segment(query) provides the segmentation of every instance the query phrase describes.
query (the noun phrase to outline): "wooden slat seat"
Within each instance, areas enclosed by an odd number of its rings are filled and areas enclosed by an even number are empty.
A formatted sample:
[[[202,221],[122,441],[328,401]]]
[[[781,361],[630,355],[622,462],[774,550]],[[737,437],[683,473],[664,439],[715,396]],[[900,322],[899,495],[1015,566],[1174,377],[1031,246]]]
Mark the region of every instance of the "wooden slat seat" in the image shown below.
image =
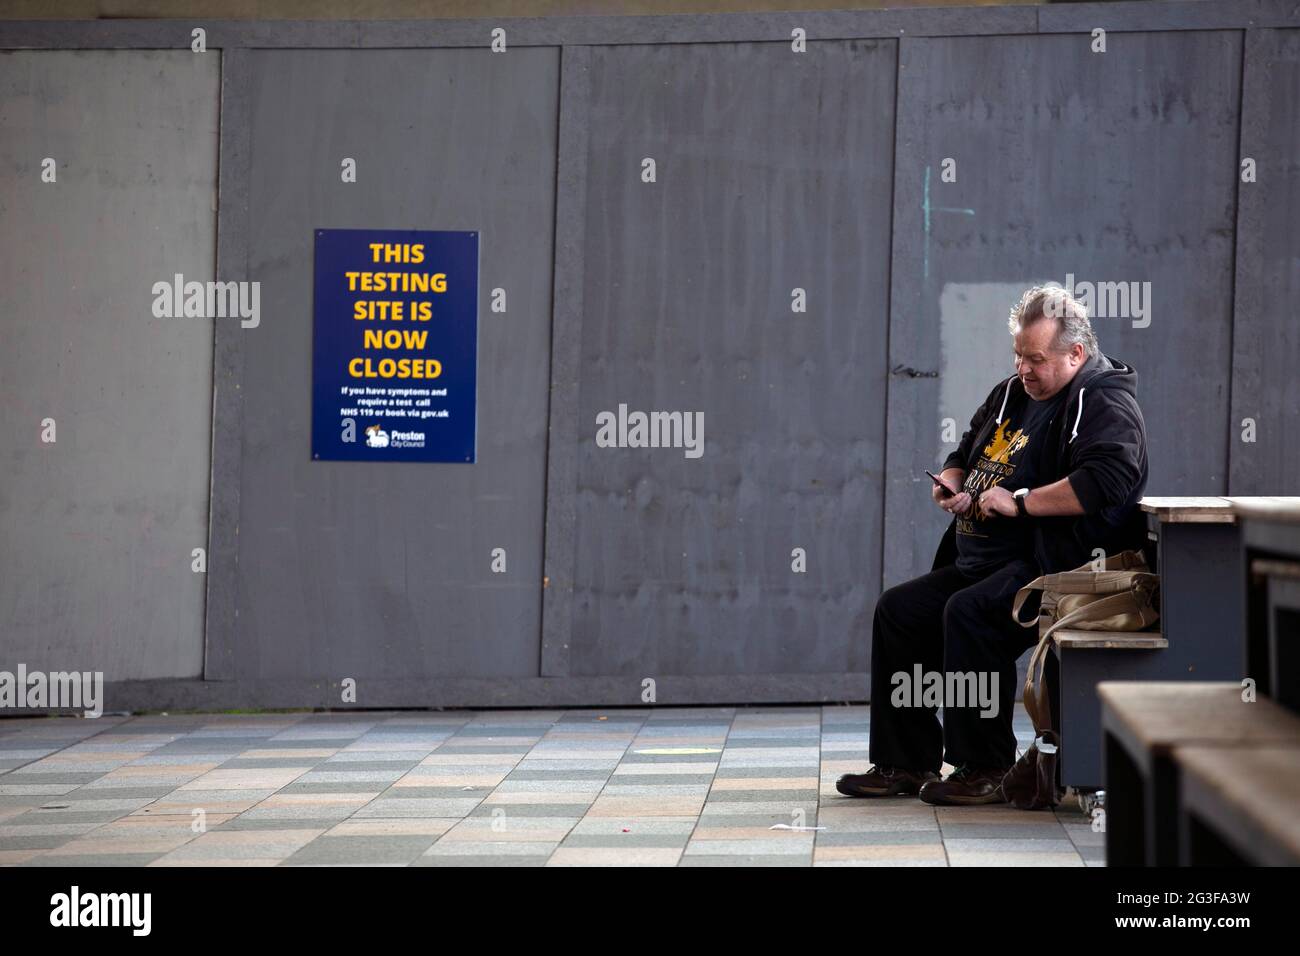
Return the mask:
[[[1250,497],[1230,497],[1225,499],[1233,508],[1234,513],[1241,517],[1246,517],[1285,522],[1300,522],[1300,496],[1281,497],[1277,496],[1254,496]]]
[[[1273,747],[1288,750],[1300,762],[1300,716],[1265,697],[1244,701],[1240,682],[1142,682],[1101,681],[1096,688],[1102,703],[1103,746],[1107,796],[1106,852],[1108,865],[1177,865],[1190,844],[1180,836],[1180,830],[1192,836],[1201,834],[1180,808],[1182,765],[1179,755],[1189,748],[1215,749],[1230,753]],[[1239,855],[1249,859],[1260,849],[1251,843]],[[1202,847],[1222,847],[1224,840],[1201,839]],[[1293,808],[1300,792],[1286,800]]]
[[[1119,736],[1131,753],[1146,752],[1155,755],[1167,755],[1175,746],[1198,743],[1217,744],[1253,742],[1300,743],[1300,718],[1271,700],[1261,697],[1251,703],[1243,701],[1241,684],[1217,682],[1137,682],[1109,681],[1098,684],[1097,691],[1103,703],[1107,729]]]
[[[1161,523],[1207,523],[1234,524],[1237,519],[1236,510],[1232,501],[1222,497],[1143,497],[1138,504],[1144,512],[1155,515]]]
[[[1061,649],[1078,650],[1085,649],[1094,650],[1154,650],[1168,647],[1168,642],[1159,631],[1145,631],[1129,632],[1073,629],[1062,628],[1052,633],[1053,638]]]
[[[1300,865],[1300,815],[1295,810],[1300,801],[1300,741],[1295,744],[1242,747],[1179,746],[1173,756],[1180,770],[1180,811],[1209,828],[1239,856],[1253,865]],[[1195,840],[1187,849],[1186,863],[1197,864]]]

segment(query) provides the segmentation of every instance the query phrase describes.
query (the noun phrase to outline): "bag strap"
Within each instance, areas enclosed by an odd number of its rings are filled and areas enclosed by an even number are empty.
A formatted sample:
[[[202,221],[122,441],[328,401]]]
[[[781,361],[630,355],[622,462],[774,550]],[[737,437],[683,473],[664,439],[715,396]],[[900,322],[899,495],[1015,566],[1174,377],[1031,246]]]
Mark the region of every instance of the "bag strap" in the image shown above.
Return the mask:
[[[1012,608],[1012,618],[1021,626],[1027,628],[1037,625],[1037,614],[1033,620],[1027,622],[1020,619],[1020,611],[1025,602],[1033,591],[1046,589],[1045,581],[1051,576],[1045,575],[1037,578],[1020,588],[1015,597]]]
[[[1050,700],[1043,682],[1046,660],[1057,629],[1081,622],[1103,620],[1115,614],[1133,612],[1141,614],[1150,608],[1150,592],[1143,589],[1112,594],[1080,607],[1064,615],[1043,632],[1028,664],[1022,695],[1022,702],[1037,733],[1051,729]]]
[[[1022,702],[1030,718],[1037,735],[1051,728],[1050,704],[1047,696],[1043,671],[1053,638],[1045,635],[1039,640],[1029,661],[1022,696]]]

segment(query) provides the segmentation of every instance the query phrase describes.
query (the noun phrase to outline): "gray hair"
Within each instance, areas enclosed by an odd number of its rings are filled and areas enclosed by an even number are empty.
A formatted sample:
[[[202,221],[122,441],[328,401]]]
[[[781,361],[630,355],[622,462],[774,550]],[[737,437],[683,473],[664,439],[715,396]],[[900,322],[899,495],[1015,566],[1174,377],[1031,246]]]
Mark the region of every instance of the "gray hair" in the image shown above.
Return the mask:
[[[1053,343],[1054,348],[1064,351],[1076,344],[1083,346],[1086,355],[1090,358],[1099,354],[1099,346],[1085,307],[1066,289],[1054,284],[1029,288],[1010,311],[1008,325],[1013,336],[1028,326],[1045,317],[1055,318],[1058,323],[1058,330]]]

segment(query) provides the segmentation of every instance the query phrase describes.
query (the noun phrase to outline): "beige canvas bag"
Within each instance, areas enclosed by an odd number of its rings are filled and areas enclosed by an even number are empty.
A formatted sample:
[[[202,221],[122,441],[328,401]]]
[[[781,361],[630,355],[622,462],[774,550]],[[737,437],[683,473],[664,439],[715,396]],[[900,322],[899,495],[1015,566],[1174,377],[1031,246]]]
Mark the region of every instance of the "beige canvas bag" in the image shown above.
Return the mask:
[[[1106,557],[1101,570],[1094,570],[1091,562],[1071,571],[1040,576],[1019,589],[1013,605],[1012,616],[1023,627],[1040,627],[1040,640],[1030,660],[1023,695],[1025,706],[1038,733],[1046,730],[1055,731],[1051,724],[1050,702],[1043,672],[1053,633],[1061,628],[1113,631],[1139,631],[1159,620],[1158,603],[1159,576],[1150,572],[1142,551],[1130,550]],[[1020,609],[1033,591],[1042,591],[1042,599],[1037,620],[1021,621]]]

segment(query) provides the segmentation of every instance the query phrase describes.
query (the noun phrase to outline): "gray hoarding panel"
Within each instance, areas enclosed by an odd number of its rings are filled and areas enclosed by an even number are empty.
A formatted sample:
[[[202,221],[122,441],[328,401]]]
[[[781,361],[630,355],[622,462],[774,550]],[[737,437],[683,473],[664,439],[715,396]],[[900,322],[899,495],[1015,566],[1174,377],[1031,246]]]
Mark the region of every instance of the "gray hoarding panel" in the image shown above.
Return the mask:
[[[1103,351],[1136,367],[1149,440],[1150,494],[1221,494],[1227,487],[1226,429],[1232,334],[1232,267],[1241,36],[1237,31],[1110,35],[1105,53],[1093,53],[1089,35],[905,40],[901,53],[890,355],[891,378],[885,584],[892,584],[928,569],[947,516],[931,504],[923,470],[943,461],[988,390],[1014,372],[1006,316],[1022,289],[1036,282],[1092,284],[1094,324]]]
[[[1300,130],[1300,30],[1260,30],[1247,33],[1240,159],[1253,162],[1253,181],[1239,184],[1238,203],[1232,396],[1233,413],[1227,428],[1232,467],[1229,489],[1233,495],[1300,495],[1300,321],[1295,308],[1300,298]]]
[[[869,664],[869,619],[879,585],[885,415],[885,351],[895,60],[893,41],[820,43],[801,56],[784,44],[599,48],[592,52],[577,521],[571,674],[698,675],[865,672]],[[621,403],[630,411],[666,411],[703,419],[703,455],[689,458],[687,448],[596,447],[597,414],[618,412]],[[806,552],[806,573],[792,571],[794,549]],[[804,290],[807,311],[792,311],[794,289]],[[645,159],[654,159],[656,182],[644,182]]]
[[[103,670],[106,681],[199,676],[202,662],[205,581],[192,567],[194,549],[206,549],[211,418],[212,323],[209,319],[157,317],[152,286],[181,274],[189,281],[209,282],[214,274],[219,59],[182,52],[97,52],[0,53],[0,256],[7,278],[0,290],[0,379],[5,383],[0,424],[0,669]],[[45,419],[53,420],[53,442],[43,441]]]
[[[231,657],[235,678],[535,677],[539,670],[542,556],[559,50],[538,48],[500,56],[486,50],[257,52],[251,55],[251,161],[249,278],[262,282],[262,321],[258,328],[241,329],[243,422],[236,622],[232,633],[211,637],[214,653]],[[478,375],[478,459],[476,464],[313,462],[310,453],[313,229],[366,228],[479,231],[481,239]],[[342,182],[342,160],[356,160],[357,182]],[[506,573],[491,571],[493,549],[505,549]],[[506,312],[491,311],[494,289],[504,289]]]

